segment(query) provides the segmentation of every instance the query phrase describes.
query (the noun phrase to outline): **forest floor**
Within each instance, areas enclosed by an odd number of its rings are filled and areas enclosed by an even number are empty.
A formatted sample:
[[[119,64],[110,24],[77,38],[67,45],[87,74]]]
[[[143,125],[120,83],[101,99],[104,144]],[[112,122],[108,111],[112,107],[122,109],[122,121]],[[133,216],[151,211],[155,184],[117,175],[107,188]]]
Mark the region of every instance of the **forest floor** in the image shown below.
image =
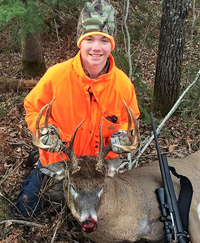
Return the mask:
[[[27,128],[25,121],[25,113],[23,105],[23,100],[29,90],[21,92],[18,88],[9,86],[0,91],[0,228],[0,243],[20,243],[24,242],[33,243],[42,242],[69,243],[73,242],[86,243],[90,242],[80,230],[79,226],[73,219],[70,213],[63,208],[59,212],[52,206],[41,215],[36,218],[27,219],[17,216],[14,209],[17,196],[20,190],[23,179],[31,172],[25,165],[27,157],[33,147],[31,134]],[[179,157],[183,157],[199,149],[200,145],[200,130],[199,121],[195,116],[191,117],[190,122],[186,121],[180,116],[172,116],[166,123],[159,137],[160,146],[163,153],[168,156]],[[71,41],[70,38],[61,33],[59,43],[55,34],[51,36],[47,36],[43,38],[45,58],[48,67],[71,57],[75,54],[77,50],[70,47],[77,45]],[[1,63],[0,64],[0,82],[12,80],[17,82],[23,78],[19,72],[20,62],[20,50],[17,49],[11,52],[0,52]],[[154,79],[156,60],[155,56],[156,50],[145,49],[140,57],[140,63],[143,68],[142,73],[142,77],[149,87],[153,87],[152,83]],[[156,159],[156,152],[154,140],[144,152],[140,159],[140,165]],[[146,124],[140,118],[140,126],[141,140],[150,136],[152,131],[151,124]],[[7,43],[1,42],[2,45]],[[31,223],[28,226],[27,222]],[[4,205],[3,209],[1,205]]]

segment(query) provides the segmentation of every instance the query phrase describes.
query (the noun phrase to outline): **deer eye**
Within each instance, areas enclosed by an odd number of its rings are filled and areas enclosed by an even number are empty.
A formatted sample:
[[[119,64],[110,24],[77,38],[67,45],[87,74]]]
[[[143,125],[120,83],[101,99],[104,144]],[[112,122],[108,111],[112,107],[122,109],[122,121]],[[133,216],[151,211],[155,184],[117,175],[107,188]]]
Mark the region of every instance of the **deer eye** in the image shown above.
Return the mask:
[[[98,193],[98,197],[100,198],[102,196],[104,187],[102,187]]]
[[[78,194],[72,185],[70,185],[70,189],[71,193],[75,200],[77,198]]]

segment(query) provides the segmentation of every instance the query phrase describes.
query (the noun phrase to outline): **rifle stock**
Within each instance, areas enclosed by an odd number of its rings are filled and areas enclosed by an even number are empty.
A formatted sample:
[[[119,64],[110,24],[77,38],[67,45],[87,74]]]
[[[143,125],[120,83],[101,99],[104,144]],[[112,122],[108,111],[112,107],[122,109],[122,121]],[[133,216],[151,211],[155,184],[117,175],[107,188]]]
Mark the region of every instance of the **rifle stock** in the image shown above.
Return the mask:
[[[161,173],[163,184],[163,188],[159,188],[155,191],[159,202],[162,215],[161,220],[163,222],[164,226],[164,231],[165,229],[167,243],[172,242],[184,243],[188,243],[189,241],[189,235],[184,231],[181,219],[175,192],[167,160],[166,156],[162,155],[160,150],[156,129],[152,113],[150,113],[154,136],[156,144],[156,146],[159,162]]]

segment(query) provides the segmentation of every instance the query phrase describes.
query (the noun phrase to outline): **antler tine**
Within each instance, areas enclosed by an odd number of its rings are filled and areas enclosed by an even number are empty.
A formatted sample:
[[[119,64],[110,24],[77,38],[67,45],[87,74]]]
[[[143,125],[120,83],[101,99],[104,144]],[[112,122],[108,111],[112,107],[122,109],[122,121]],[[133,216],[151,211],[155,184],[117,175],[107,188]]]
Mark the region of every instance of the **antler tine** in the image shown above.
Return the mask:
[[[127,131],[127,135],[130,139],[131,141],[131,145],[127,146],[119,145],[117,144],[113,144],[113,146],[120,148],[125,152],[132,152],[137,148],[139,140],[139,132],[138,123],[136,119],[135,115],[131,108],[129,108],[124,100],[123,101],[125,105],[128,117],[128,124]],[[132,119],[134,124],[135,129],[134,131],[134,135],[133,137],[131,133],[132,123]]]
[[[100,130],[99,141],[99,152],[97,158],[96,170],[101,172],[102,170],[103,162],[105,155],[104,157],[103,148],[103,138],[102,134],[103,120],[103,116],[102,119],[100,126]]]
[[[80,169],[80,167],[78,165],[78,160],[74,150],[74,145],[75,137],[79,128],[85,120],[82,120],[82,121],[76,128],[74,132],[70,141],[69,147],[63,150],[63,151],[69,158],[72,164],[71,170],[74,171],[71,173],[74,173]]]
[[[124,99],[123,102],[125,106],[127,112],[128,120],[127,133],[129,137],[131,136],[132,122],[131,116],[129,108],[126,103]]]
[[[100,126],[100,138],[99,149],[99,153],[103,153],[103,141],[102,130],[104,117],[102,117],[102,120]]]
[[[103,141],[102,130],[104,117],[102,117],[102,120],[100,126],[100,134],[99,138],[100,136],[99,147],[100,147],[99,152],[97,158],[96,170],[102,172],[105,156],[111,151],[111,146],[110,142],[107,146],[104,146]]]
[[[48,122],[50,111],[50,109],[55,99],[55,96],[49,104],[46,110],[45,119],[43,128],[43,132],[45,135],[48,129]]]
[[[36,120],[35,127],[35,136],[33,140],[33,144],[38,147],[44,149],[50,148],[51,147],[50,145],[46,145],[41,142],[41,135],[43,135],[47,133],[48,129],[48,122],[50,110],[51,106],[55,99],[54,97],[50,103],[45,105],[42,107]],[[45,118],[44,126],[41,132],[39,125],[39,124],[45,109],[47,108]]]
[[[43,106],[39,113],[39,114],[36,120],[35,127],[35,138],[38,139],[42,136],[41,135],[39,125],[41,118],[46,107],[50,105],[49,104],[45,104],[47,105]]]
[[[127,133],[131,140],[132,144],[136,149],[139,141],[139,133],[138,122],[133,111],[130,107],[128,107],[125,101],[125,100],[122,101],[124,102],[127,112],[128,118],[128,122]],[[134,131],[134,135],[133,137],[131,133],[132,127],[132,121],[133,121],[135,129]]]
[[[130,107],[129,109],[131,113],[135,129],[134,132],[134,136],[131,136],[131,140],[132,144],[131,147],[135,149],[137,148],[139,141],[139,129],[138,122],[136,118],[134,113]]]

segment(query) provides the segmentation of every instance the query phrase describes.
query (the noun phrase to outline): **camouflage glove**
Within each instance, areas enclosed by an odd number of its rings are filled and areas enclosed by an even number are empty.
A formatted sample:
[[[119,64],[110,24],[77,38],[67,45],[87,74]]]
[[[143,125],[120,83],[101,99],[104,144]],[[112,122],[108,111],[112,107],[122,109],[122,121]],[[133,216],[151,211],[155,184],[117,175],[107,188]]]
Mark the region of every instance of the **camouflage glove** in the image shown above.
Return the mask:
[[[127,132],[124,130],[119,130],[115,132],[114,132],[111,137],[111,147],[113,152],[118,154],[125,153],[122,149],[117,147],[112,144],[115,144],[125,146],[129,146],[131,145],[131,141],[129,137],[127,136]],[[134,132],[133,130],[132,132]]]
[[[49,125],[48,130],[45,135],[43,129],[41,126],[40,130],[43,136],[42,139],[43,144],[48,145],[52,146],[51,147],[46,149],[43,149],[49,152],[56,152],[60,151],[62,144],[62,140],[60,138],[58,130],[55,126],[51,125]]]

